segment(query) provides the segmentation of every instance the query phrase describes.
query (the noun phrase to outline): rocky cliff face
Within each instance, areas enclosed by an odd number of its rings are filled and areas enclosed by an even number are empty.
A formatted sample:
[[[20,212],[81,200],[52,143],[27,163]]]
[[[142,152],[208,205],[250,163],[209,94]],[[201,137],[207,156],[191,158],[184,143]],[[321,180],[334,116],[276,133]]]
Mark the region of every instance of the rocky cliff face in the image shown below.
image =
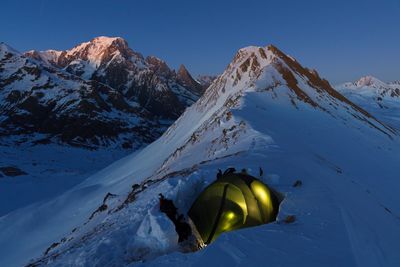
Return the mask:
[[[192,93],[196,95],[202,95],[205,89],[202,84],[194,79],[184,65],[180,65],[179,69],[177,73],[177,79],[180,84],[188,88],[190,88]]]

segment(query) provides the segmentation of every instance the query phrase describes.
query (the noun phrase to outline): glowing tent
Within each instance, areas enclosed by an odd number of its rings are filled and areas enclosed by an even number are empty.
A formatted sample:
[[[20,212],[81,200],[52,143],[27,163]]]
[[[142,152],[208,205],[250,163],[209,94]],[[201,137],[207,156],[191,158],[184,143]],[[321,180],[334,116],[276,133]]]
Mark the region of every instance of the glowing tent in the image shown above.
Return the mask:
[[[238,229],[267,223],[275,220],[278,210],[279,202],[277,194],[266,185],[257,179],[245,173],[233,173],[223,175],[205,189],[193,204],[188,214],[196,228],[204,243],[208,244],[215,240],[221,233]]]

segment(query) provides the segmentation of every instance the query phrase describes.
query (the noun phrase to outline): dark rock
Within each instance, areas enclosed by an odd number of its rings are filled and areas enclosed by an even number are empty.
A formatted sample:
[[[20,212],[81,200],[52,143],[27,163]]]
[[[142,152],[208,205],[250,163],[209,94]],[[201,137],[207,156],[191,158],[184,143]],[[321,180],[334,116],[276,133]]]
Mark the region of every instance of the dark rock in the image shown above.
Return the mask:
[[[179,237],[178,242],[182,242],[189,239],[188,238],[192,235],[192,230],[190,226],[185,220],[184,216],[181,214],[177,214],[177,209],[172,200],[166,198],[161,194],[159,194],[160,198],[159,200],[160,202],[160,211],[166,214],[169,219],[174,223],[175,227],[175,229]]]
[[[284,222],[288,224],[292,223],[296,221],[296,217],[293,215],[288,215],[284,220]]]
[[[293,185],[293,187],[298,187],[302,186],[302,181],[300,180],[296,180]]]
[[[27,173],[20,169],[14,166],[6,166],[4,167],[0,167],[0,171],[6,176],[14,177],[16,176],[27,175]]]
[[[189,72],[183,64],[182,65],[181,64],[177,73],[177,79],[178,83],[185,87],[190,89],[191,92],[199,96],[201,96],[204,92],[204,87],[199,83],[195,80],[193,78]]]

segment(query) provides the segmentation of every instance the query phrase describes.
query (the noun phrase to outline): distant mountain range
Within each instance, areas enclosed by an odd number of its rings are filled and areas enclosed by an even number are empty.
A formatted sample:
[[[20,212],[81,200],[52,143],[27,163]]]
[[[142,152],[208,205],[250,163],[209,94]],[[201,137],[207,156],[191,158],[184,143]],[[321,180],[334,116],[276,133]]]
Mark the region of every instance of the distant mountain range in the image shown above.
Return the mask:
[[[39,143],[60,142],[72,145],[93,148],[100,146],[121,146],[125,148],[136,148],[153,141],[189,106],[201,96],[211,80],[199,81],[193,78],[185,66],[181,65],[177,73],[162,60],[153,56],[145,58],[139,53],[132,50],[123,38],[98,37],[65,51],[50,50],[46,51],[31,51],[20,53],[4,43],[0,43],[0,137],[2,142],[26,142]]]
[[[97,37],[88,42],[82,43],[71,49],[63,51],[56,50],[19,52],[4,43],[0,44],[0,143],[16,142],[20,143],[31,142],[32,144],[56,142],[90,148],[102,146],[113,146],[127,148],[138,148],[155,140],[181,115],[186,108],[196,102],[217,77],[213,76],[199,76],[195,79],[182,64],[177,71],[173,70],[162,60],[153,56],[145,57],[130,48],[124,39],[117,37]],[[385,83],[371,76],[366,76],[355,82],[345,83],[334,87],[354,103],[394,126],[399,127],[398,102],[400,102],[400,81]],[[397,112],[388,112],[389,109]]]
[[[363,96],[368,97],[375,101],[378,105],[384,107],[384,100],[395,101],[400,101],[400,81],[389,82],[387,83],[380,80],[372,76],[365,76],[354,82],[350,82],[342,84],[336,86],[337,89],[347,94],[353,93],[354,94],[358,94]]]
[[[365,76],[354,82],[349,82],[335,86],[336,90],[337,90],[358,105],[373,114],[378,118],[396,128],[400,130],[400,81],[388,82],[384,82],[372,76]]]

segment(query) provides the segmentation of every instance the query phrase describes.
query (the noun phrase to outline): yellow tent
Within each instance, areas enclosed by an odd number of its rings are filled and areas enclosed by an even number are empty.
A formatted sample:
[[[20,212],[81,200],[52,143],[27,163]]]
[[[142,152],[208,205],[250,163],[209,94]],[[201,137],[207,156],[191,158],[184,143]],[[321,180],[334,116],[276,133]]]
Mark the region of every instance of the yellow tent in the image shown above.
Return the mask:
[[[193,204],[188,214],[205,244],[208,244],[215,240],[221,233],[247,227],[268,223],[275,220],[278,210],[279,203],[278,196],[266,185],[257,179],[245,173],[229,173],[223,175],[205,189]]]

